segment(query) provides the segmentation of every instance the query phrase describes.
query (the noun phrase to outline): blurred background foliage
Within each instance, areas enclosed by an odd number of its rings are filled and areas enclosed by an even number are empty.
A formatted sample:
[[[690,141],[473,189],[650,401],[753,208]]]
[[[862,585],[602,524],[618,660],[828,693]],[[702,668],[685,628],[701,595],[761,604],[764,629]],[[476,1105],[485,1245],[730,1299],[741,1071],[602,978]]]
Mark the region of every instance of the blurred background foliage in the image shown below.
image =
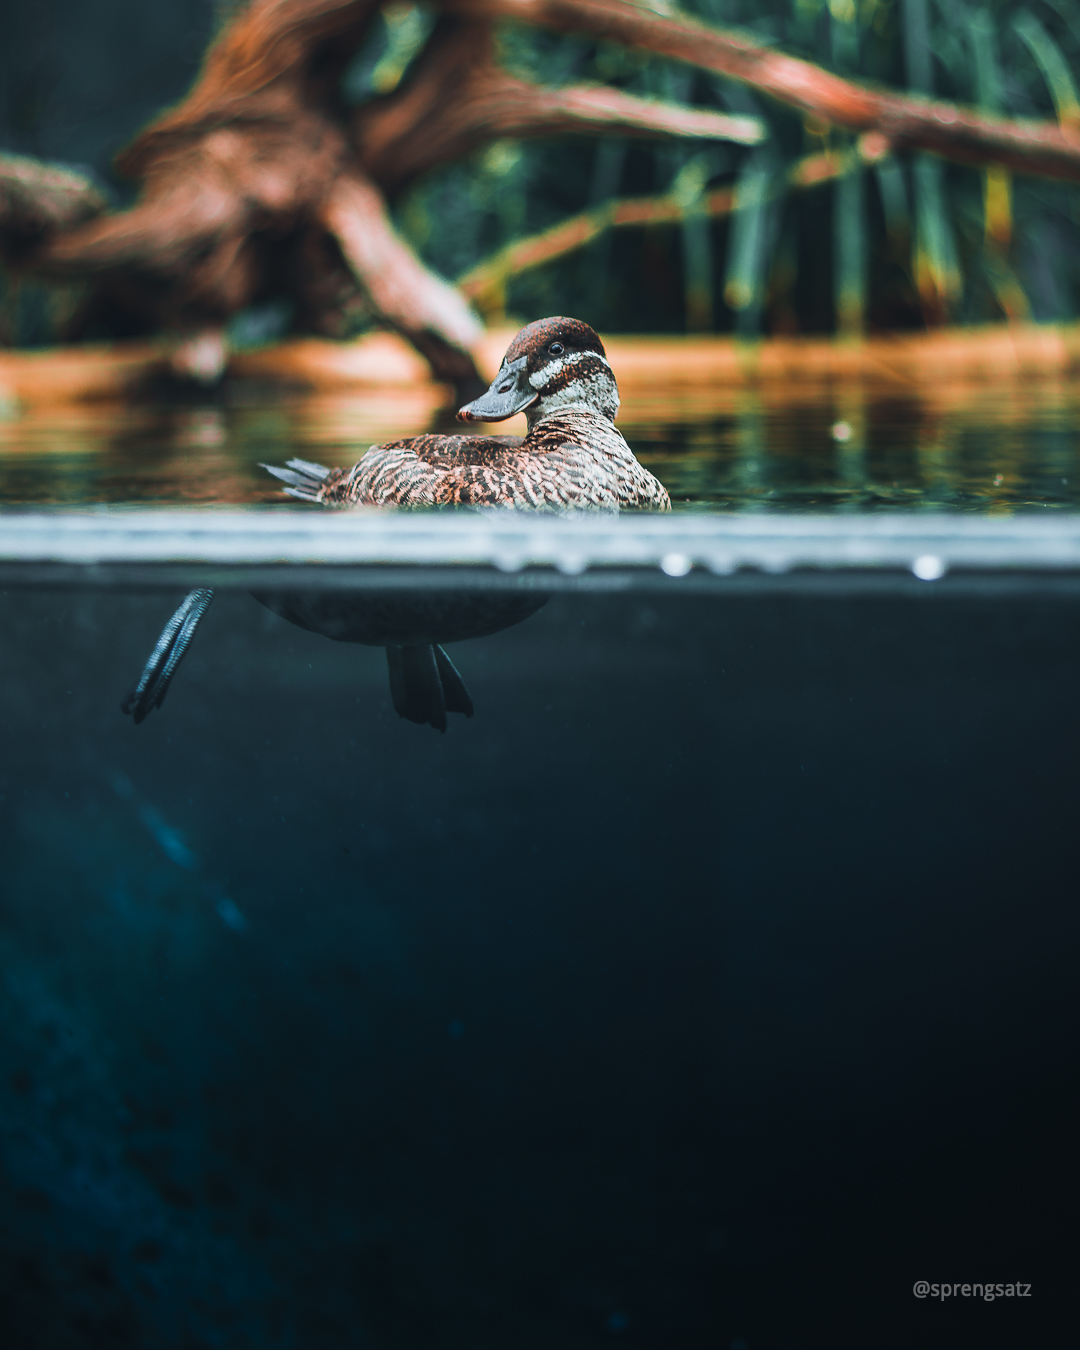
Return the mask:
[[[490,319],[572,312],[608,332],[858,333],[1007,319],[1071,320],[1080,302],[1079,192],[1072,186],[949,164],[921,153],[864,165],[852,152],[853,138],[763,100],[733,81],[607,44],[506,25],[501,32],[502,60],[512,71],[550,85],[594,79],[633,93],[760,117],[770,134],[759,147],[636,140],[503,141],[424,179],[394,205],[399,227],[432,267],[455,279],[508,244],[618,197],[651,195],[678,201],[684,217],[678,223],[605,231],[583,248],[511,278],[485,310]],[[958,101],[1010,116],[1052,118],[1080,125],[1080,98],[1072,73],[1080,58],[1080,0],[686,0],[683,9],[849,76]],[[205,44],[245,0],[176,0],[150,7],[128,0],[43,0],[9,14],[0,65],[0,148],[92,168],[120,203],[132,190],[110,174],[111,157],[155,111],[180,97],[194,78]],[[356,105],[404,79],[434,20],[424,5],[388,4],[342,81],[342,101]],[[6,282],[3,342],[48,342],[64,300],[35,285]],[[844,154],[851,171],[810,190],[792,187],[792,170],[805,156]],[[288,329],[289,311],[271,305],[235,324],[235,336],[265,339]],[[703,209],[708,192],[732,185],[737,209],[721,219]]]

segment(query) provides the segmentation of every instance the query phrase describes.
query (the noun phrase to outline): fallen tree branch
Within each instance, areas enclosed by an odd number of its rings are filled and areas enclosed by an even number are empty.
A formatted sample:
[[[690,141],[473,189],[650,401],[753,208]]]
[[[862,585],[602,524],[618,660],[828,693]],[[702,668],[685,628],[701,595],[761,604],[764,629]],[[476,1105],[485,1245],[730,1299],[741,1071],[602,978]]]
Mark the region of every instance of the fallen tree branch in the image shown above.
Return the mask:
[[[1080,182],[1080,132],[1048,121],[994,118],[949,102],[914,97],[844,79],[813,64],[754,42],[741,34],[709,27],[682,15],[662,15],[624,0],[443,0],[448,11],[477,19],[511,19],[560,32],[577,32],[671,58],[730,77],[779,102],[854,132],[878,132],[896,149],[923,149],[955,161],[976,164],[1001,164],[1023,174]]]
[[[496,65],[490,24],[442,17],[410,76],[398,89],[361,107],[352,120],[353,143],[365,168],[391,198],[430,168],[461,158],[494,139],[612,133],[629,136],[676,136],[718,139],[753,145],[764,138],[765,130],[756,118],[738,117],[639,98],[600,84],[547,88],[516,79]]]
[[[437,379],[452,382],[460,389],[471,383],[483,385],[468,349],[480,338],[482,328],[459,291],[427,269],[392,227],[383,198],[373,183],[356,172],[339,175],[322,206],[321,219],[337,240],[344,256],[376,312],[394,329],[404,334],[428,360]]]

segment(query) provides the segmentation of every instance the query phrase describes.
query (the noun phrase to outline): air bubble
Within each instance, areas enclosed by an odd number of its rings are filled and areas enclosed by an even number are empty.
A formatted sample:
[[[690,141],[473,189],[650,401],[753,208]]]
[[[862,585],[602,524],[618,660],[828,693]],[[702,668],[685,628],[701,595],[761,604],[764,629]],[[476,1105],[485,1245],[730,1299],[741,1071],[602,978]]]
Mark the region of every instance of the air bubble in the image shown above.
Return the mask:
[[[588,565],[588,556],[581,554],[564,554],[555,559],[555,565],[560,572],[567,575],[579,575],[585,571]]]
[[[689,573],[693,565],[692,561],[687,555],[678,553],[671,553],[663,556],[660,563],[661,570],[670,577],[682,577]]]
[[[943,559],[934,555],[922,555],[915,559],[911,566],[912,573],[919,579],[925,581],[932,581],[940,579],[947,570],[947,565]]]

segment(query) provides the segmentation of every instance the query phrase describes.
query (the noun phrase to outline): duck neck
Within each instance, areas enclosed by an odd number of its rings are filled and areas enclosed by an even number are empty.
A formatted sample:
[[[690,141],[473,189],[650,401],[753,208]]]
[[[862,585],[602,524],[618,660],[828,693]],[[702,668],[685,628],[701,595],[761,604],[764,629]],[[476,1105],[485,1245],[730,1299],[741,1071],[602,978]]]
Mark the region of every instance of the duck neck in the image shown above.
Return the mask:
[[[527,410],[528,430],[552,418],[567,416],[589,418],[612,425],[619,409],[619,397],[616,384],[605,359],[587,353],[582,359],[560,358],[558,370],[551,366],[539,375],[529,378],[542,396]]]
[[[572,421],[576,422],[585,419],[599,423],[605,430],[613,429],[613,419],[593,405],[583,402],[564,403],[555,408],[534,407],[527,410],[528,432],[550,423]]]

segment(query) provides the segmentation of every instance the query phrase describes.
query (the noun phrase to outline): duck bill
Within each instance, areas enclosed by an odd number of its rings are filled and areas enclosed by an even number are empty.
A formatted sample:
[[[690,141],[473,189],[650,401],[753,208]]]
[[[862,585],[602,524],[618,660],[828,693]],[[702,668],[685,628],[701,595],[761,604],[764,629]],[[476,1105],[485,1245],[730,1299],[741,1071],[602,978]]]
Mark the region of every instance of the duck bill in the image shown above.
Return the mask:
[[[458,420],[480,422],[495,422],[507,419],[525,410],[538,400],[539,393],[530,386],[525,369],[527,358],[523,356],[514,362],[503,366],[487,391],[478,398],[460,408],[457,414]]]

